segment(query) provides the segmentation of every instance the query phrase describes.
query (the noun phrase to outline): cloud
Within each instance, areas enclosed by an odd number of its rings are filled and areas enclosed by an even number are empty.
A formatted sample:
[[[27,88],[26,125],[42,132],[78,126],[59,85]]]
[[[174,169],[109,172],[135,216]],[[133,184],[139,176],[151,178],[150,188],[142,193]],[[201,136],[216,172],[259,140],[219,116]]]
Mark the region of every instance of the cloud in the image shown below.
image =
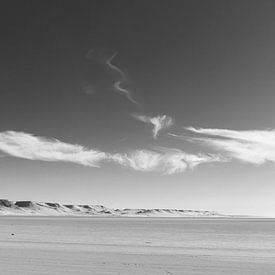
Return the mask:
[[[164,115],[159,115],[155,117],[146,116],[144,115],[132,114],[133,117],[145,123],[152,124],[153,126],[153,131],[152,129],[153,137],[156,139],[158,136],[159,132],[172,126],[173,124],[174,123],[172,118],[168,116]]]
[[[113,71],[119,76],[119,79],[114,83],[114,87],[116,91],[124,95],[128,100],[137,105],[140,104],[132,97],[132,92],[124,87],[122,85],[128,82],[126,75],[120,68],[113,64],[112,60],[113,61],[117,55],[117,53],[116,52],[111,55],[107,57],[106,53],[101,52],[94,49],[92,49],[86,54],[86,58],[90,60],[95,60],[101,64],[101,65],[106,66]]]
[[[158,152],[149,150],[137,150],[127,154],[114,156],[116,162],[126,167],[131,168],[138,171],[156,171],[171,175],[172,174],[184,172],[188,168],[192,169],[200,164],[205,163],[220,161],[219,157],[215,155],[208,155],[200,154],[196,155],[192,154],[188,154],[179,150],[170,150],[166,148]]]
[[[126,89],[121,86],[122,84],[127,82],[127,78],[124,72],[112,63],[113,59],[116,57],[117,53],[114,53],[106,62],[107,66],[118,73],[120,75],[120,79],[115,82],[114,86],[117,91],[125,95],[129,101],[130,101],[135,104],[138,104],[138,102],[134,100],[132,96],[130,91]]]
[[[96,150],[88,150],[83,147],[84,146],[65,143],[55,139],[47,139],[42,137],[38,137],[28,133],[11,131],[8,131],[0,133],[0,151],[15,157],[33,160],[54,161],[59,161],[70,162],[79,164],[87,166],[95,167],[99,166],[99,162],[107,158],[107,154],[103,152]]]
[[[199,128],[188,127],[184,128],[196,134],[203,135],[200,137],[196,137],[188,138],[194,141],[201,142],[221,152],[223,152],[230,157],[246,162],[256,164],[262,164],[268,161],[275,162],[275,130],[250,130],[242,131],[223,129]]]
[[[167,174],[171,174],[183,172],[188,168],[192,169],[200,164],[209,162],[220,161],[219,157],[215,155],[193,154],[188,154],[180,150],[175,149],[161,148],[155,151],[149,150],[136,150],[128,153],[118,154],[120,153],[114,154],[102,152],[94,149],[88,149],[80,145],[65,143],[55,139],[49,139],[22,132],[8,131],[0,133],[0,150],[6,154],[14,157],[32,160],[39,160],[53,162],[69,162],[92,167],[99,167],[100,163],[104,161],[112,162],[137,171],[152,171],[161,172]]]

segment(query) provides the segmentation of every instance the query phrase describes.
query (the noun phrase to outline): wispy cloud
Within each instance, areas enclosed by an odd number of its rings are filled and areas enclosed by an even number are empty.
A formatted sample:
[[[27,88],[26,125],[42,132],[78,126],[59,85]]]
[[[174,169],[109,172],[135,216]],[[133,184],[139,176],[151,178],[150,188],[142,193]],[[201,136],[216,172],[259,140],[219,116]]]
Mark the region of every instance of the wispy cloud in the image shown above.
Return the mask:
[[[114,85],[115,89],[119,92],[123,94],[127,97],[127,99],[133,103],[138,105],[138,101],[134,100],[130,91],[122,87],[123,84],[127,82],[127,78],[124,72],[119,68],[112,63],[113,59],[117,56],[117,53],[114,53],[106,62],[107,66],[116,72],[120,75],[120,79],[117,80]]]
[[[199,137],[194,137],[188,138],[194,141],[201,142],[233,158],[246,162],[256,164],[262,164],[268,161],[275,162],[275,130],[250,130],[242,131],[223,129],[199,128],[188,127],[184,128],[196,134],[202,135]],[[187,139],[184,136],[183,139]]]
[[[192,169],[200,164],[205,163],[220,161],[219,157],[215,155],[211,155],[197,154],[199,155],[192,154],[188,154],[180,150],[176,150],[162,149],[161,151],[141,150],[137,150],[127,154],[114,156],[116,162],[124,166],[140,171],[157,171],[161,172],[165,174],[172,174],[184,172],[188,168]]]
[[[65,143],[55,139],[49,139],[22,132],[8,131],[0,133],[0,151],[6,154],[14,157],[32,160],[39,160],[53,162],[70,162],[86,166],[97,167],[104,161],[113,162],[138,171],[152,171],[161,172],[167,174],[171,174],[183,172],[188,168],[194,168],[200,164],[209,162],[220,161],[218,156],[214,155],[194,154],[189,154],[177,149],[160,148],[159,150],[137,150],[127,153],[119,153],[115,154],[107,153],[94,149],[92,150],[80,145]]]
[[[173,125],[173,120],[171,117],[164,115],[159,115],[155,117],[152,117],[144,115],[132,114],[132,116],[138,120],[148,124],[151,124],[153,127],[152,133],[154,138],[156,139],[161,131],[165,129],[167,129]]]
[[[107,158],[107,154],[104,153],[97,150],[89,150],[80,145],[76,145],[62,142],[58,140],[54,139],[47,139],[42,137],[38,137],[24,132],[7,131],[0,133],[0,151],[15,157],[33,160],[54,161],[59,161],[70,162],[79,164],[87,166],[96,167],[99,165],[99,162]]]
[[[126,75],[118,66],[114,65],[113,61],[117,55],[117,52],[115,52],[111,55],[107,56],[106,53],[99,52],[94,49],[92,49],[86,53],[86,58],[90,60],[94,60],[98,62],[102,65],[107,67],[118,75],[118,80],[114,82],[114,87],[116,91],[124,95],[128,100],[137,105],[139,105],[139,104],[133,97],[132,92],[124,87],[122,86],[128,82],[128,80]]]

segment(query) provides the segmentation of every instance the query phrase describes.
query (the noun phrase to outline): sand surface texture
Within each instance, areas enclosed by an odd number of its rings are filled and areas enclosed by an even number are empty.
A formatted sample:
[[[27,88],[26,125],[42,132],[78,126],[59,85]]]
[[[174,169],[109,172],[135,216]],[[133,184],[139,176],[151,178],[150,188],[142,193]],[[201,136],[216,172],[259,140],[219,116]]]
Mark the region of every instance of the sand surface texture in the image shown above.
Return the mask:
[[[129,275],[142,274],[212,274],[250,274],[275,274],[275,219],[234,219],[212,218],[115,218],[47,217],[0,217],[0,274],[11,275],[19,275],[45,274],[49,275],[62,274],[125,274]]]

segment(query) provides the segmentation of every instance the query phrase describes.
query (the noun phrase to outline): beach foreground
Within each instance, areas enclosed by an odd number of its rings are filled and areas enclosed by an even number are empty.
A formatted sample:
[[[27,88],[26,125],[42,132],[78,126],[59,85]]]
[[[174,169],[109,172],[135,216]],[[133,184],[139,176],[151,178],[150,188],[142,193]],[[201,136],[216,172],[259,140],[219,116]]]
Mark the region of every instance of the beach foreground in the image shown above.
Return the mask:
[[[0,217],[0,258],[1,274],[9,275],[14,274],[18,275],[41,274],[160,274],[275,274],[275,219],[244,219],[202,218],[141,218],[59,217],[7,217]]]

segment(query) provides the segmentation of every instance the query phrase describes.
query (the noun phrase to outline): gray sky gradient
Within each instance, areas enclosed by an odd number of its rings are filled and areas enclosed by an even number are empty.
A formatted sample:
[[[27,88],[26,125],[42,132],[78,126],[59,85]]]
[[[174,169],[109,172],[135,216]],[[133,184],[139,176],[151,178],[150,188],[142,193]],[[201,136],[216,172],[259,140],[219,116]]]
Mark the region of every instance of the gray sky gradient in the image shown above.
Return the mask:
[[[2,28],[0,102],[0,176],[1,196],[12,200],[27,199],[73,203],[101,203],[111,207],[190,208],[242,214],[275,215],[274,186],[275,166],[274,122],[275,112],[274,76],[275,72],[275,1],[215,1],[192,0],[180,1],[102,1],[66,1],[66,9],[63,1],[18,1],[5,3],[0,19]]]

